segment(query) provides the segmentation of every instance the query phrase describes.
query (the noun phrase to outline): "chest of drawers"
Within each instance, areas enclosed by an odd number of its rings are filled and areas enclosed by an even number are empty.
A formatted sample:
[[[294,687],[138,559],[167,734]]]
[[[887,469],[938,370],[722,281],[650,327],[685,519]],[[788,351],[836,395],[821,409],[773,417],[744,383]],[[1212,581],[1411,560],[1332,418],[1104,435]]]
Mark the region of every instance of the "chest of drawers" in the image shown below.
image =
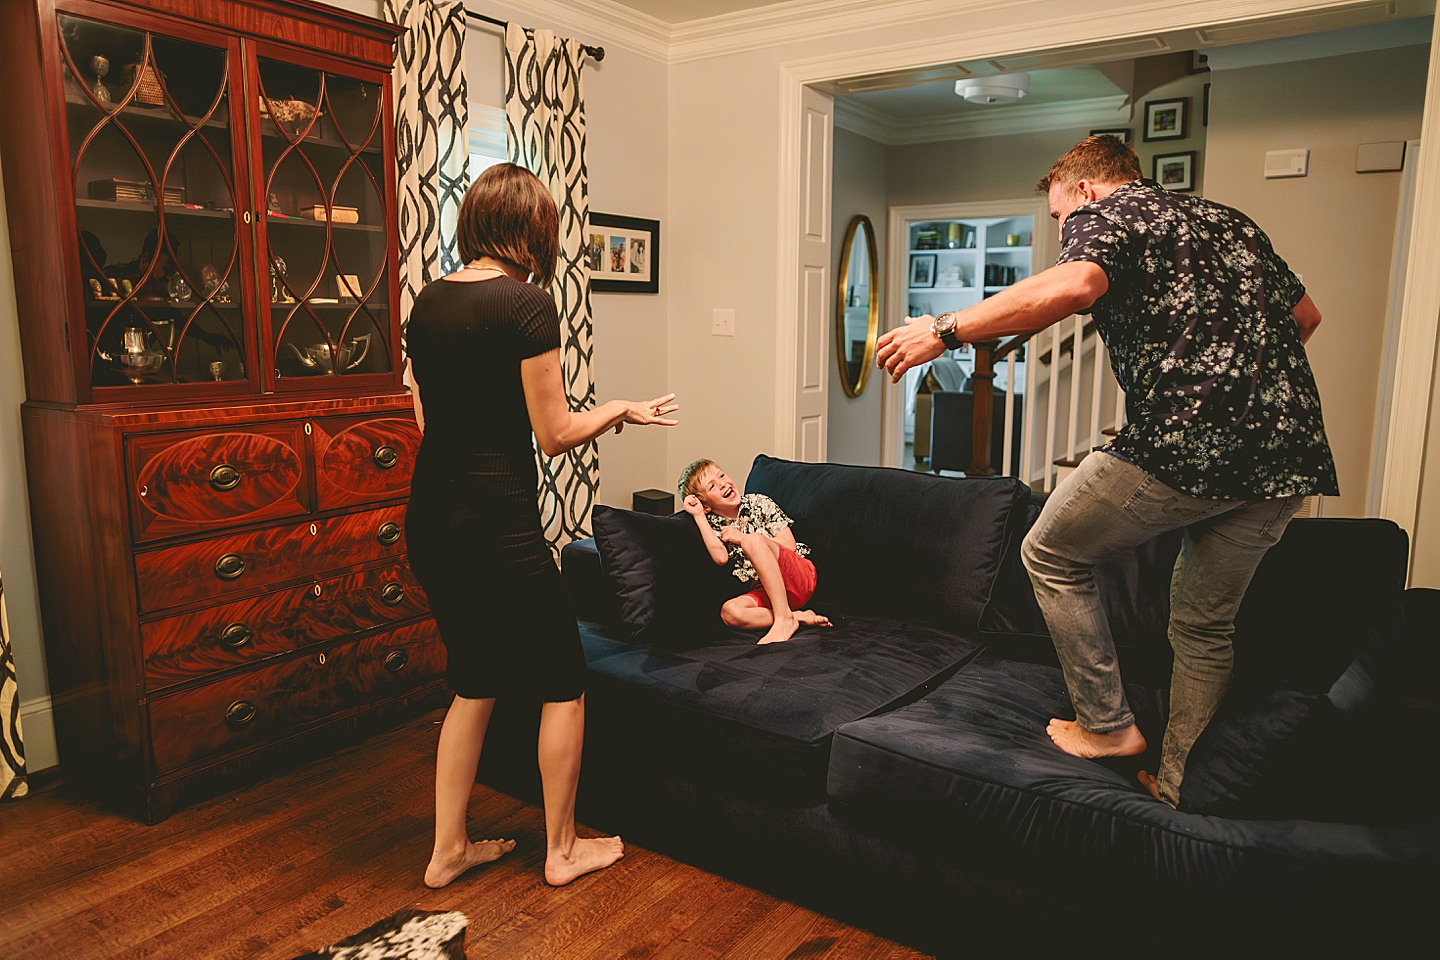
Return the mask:
[[[23,412],[36,527],[54,532],[51,541],[37,544],[57,730],[67,775],[98,781],[108,797],[131,797],[151,823],[166,816],[182,797],[245,781],[259,770],[299,759],[441,701],[445,657],[423,593],[405,562],[404,511],[419,435],[406,393],[343,399],[277,402],[207,409],[52,409],[29,403]]]

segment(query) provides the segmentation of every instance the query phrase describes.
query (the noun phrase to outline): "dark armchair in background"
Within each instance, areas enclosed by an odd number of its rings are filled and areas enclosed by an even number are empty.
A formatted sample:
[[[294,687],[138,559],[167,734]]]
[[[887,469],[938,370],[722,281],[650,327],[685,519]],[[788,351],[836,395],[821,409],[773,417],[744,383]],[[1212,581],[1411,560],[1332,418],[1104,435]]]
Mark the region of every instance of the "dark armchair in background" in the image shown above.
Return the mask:
[[[942,390],[931,394],[931,422],[929,434],[930,470],[936,473],[945,470],[970,473],[972,465],[974,393],[968,384],[966,389],[954,391]],[[1004,446],[1005,394],[991,390],[991,436],[989,466],[993,474],[1015,476],[1019,460],[1022,430],[1023,396],[1016,394],[1012,428],[1012,455],[1010,464],[1003,463]]]

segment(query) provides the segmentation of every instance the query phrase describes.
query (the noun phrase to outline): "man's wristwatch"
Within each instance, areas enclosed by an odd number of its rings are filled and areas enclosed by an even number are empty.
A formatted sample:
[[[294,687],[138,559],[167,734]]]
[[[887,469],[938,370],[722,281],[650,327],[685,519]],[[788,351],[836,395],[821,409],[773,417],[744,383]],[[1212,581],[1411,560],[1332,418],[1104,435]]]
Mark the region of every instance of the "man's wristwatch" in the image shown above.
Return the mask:
[[[964,345],[962,341],[956,337],[954,330],[957,317],[955,312],[946,312],[936,317],[932,324],[932,331],[942,342],[948,350],[958,350]]]

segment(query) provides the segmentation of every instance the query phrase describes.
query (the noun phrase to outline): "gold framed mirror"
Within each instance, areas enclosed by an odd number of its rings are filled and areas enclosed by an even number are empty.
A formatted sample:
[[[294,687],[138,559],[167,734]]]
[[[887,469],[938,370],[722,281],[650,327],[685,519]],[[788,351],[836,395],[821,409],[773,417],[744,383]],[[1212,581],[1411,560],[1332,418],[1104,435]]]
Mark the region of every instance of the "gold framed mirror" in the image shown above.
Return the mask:
[[[858,397],[864,392],[874,362],[879,321],[878,256],[873,224],[866,215],[856,215],[848,225],[842,245],[839,265],[835,316],[836,352],[841,384],[848,398]]]

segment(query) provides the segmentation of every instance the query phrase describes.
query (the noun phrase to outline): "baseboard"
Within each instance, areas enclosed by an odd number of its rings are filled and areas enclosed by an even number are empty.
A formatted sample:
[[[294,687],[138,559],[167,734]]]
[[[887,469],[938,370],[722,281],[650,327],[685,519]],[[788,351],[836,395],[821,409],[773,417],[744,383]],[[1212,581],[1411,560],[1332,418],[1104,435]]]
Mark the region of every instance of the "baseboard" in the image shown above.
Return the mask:
[[[59,760],[51,698],[47,696],[20,703],[20,726],[24,744],[26,769],[31,772],[44,771],[58,766]]]

